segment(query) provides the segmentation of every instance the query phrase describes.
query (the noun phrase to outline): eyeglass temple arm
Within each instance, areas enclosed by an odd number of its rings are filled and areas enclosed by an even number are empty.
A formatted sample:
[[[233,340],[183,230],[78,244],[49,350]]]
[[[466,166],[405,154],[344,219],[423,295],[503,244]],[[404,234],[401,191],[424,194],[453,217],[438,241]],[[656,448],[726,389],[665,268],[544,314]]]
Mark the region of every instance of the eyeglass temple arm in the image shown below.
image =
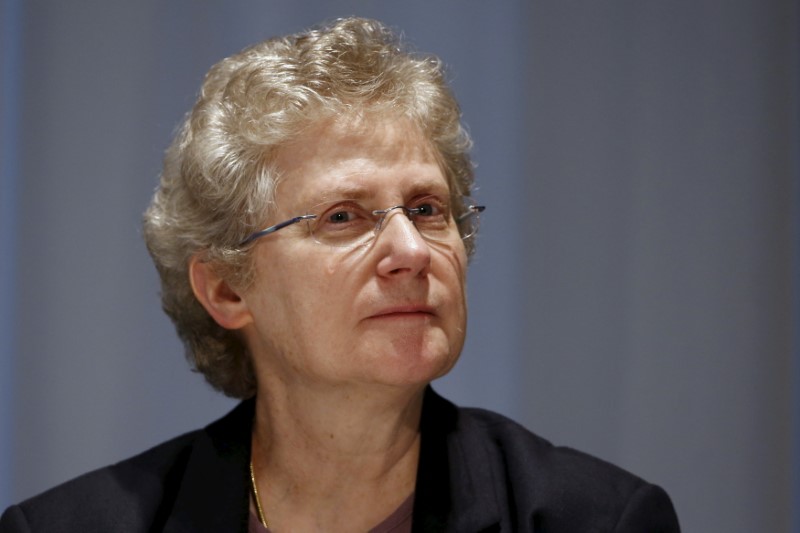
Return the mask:
[[[259,238],[304,220],[316,218],[316,215],[311,214],[307,215],[298,216],[274,225],[252,234],[238,245],[241,247],[244,246]]]
[[[470,205],[465,213],[458,217],[458,223],[466,219],[471,216],[475,213],[482,213],[486,209],[486,205]]]

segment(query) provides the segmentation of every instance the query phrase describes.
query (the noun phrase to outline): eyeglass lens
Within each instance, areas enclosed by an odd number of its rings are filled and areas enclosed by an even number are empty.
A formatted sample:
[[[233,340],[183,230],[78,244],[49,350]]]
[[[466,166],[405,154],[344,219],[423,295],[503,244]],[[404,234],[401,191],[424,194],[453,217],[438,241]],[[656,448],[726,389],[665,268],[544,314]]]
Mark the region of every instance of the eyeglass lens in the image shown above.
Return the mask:
[[[426,239],[434,241],[445,241],[451,239],[456,231],[463,238],[467,238],[477,232],[478,214],[481,210],[468,199],[464,201],[462,208],[456,210],[454,221],[449,206],[434,196],[427,196],[415,200],[406,206],[393,206],[387,209],[370,211],[354,200],[345,200],[322,204],[312,211],[314,218],[306,221],[313,238],[319,243],[339,247],[356,246],[370,242],[388,221],[391,217],[402,214],[408,217],[422,236]]]

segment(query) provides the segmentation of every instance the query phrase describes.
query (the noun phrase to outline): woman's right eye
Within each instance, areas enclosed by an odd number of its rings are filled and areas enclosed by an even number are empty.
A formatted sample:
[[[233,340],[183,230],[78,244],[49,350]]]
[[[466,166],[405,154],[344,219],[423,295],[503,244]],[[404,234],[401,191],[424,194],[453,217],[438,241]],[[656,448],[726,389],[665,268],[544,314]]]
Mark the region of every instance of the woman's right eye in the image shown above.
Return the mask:
[[[343,209],[338,209],[327,215],[326,221],[332,223],[336,224],[349,222],[353,220],[356,215],[351,211]]]
[[[334,202],[325,208],[319,216],[312,230],[318,237],[333,238],[339,239],[363,233],[372,225],[371,218],[358,203],[352,200]]]

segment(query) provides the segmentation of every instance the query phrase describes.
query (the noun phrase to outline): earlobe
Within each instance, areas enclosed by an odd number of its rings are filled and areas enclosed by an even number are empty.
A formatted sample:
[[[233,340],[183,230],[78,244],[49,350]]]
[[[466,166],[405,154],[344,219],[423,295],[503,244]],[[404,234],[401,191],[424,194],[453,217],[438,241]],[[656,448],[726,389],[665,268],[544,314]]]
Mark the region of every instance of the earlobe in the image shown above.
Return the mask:
[[[229,283],[217,274],[211,264],[203,260],[196,254],[189,262],[189,275],[191,286],[195,296],[214,320],[221,326],[227,329],[240,329],[252,321],[250,312],[245,301]]]

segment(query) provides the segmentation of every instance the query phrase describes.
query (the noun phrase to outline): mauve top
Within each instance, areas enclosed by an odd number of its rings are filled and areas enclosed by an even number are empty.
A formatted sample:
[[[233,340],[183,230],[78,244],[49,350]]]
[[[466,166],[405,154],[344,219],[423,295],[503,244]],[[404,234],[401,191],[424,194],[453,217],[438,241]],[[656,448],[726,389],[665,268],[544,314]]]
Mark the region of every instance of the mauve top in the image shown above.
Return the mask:
[[[368,533],[411,533],[414,498],[413,492],[400,506],[378,525],[370,529]],[[248,525],[248,533],[272,533],[260,521],[252,505],[251,506]]]

